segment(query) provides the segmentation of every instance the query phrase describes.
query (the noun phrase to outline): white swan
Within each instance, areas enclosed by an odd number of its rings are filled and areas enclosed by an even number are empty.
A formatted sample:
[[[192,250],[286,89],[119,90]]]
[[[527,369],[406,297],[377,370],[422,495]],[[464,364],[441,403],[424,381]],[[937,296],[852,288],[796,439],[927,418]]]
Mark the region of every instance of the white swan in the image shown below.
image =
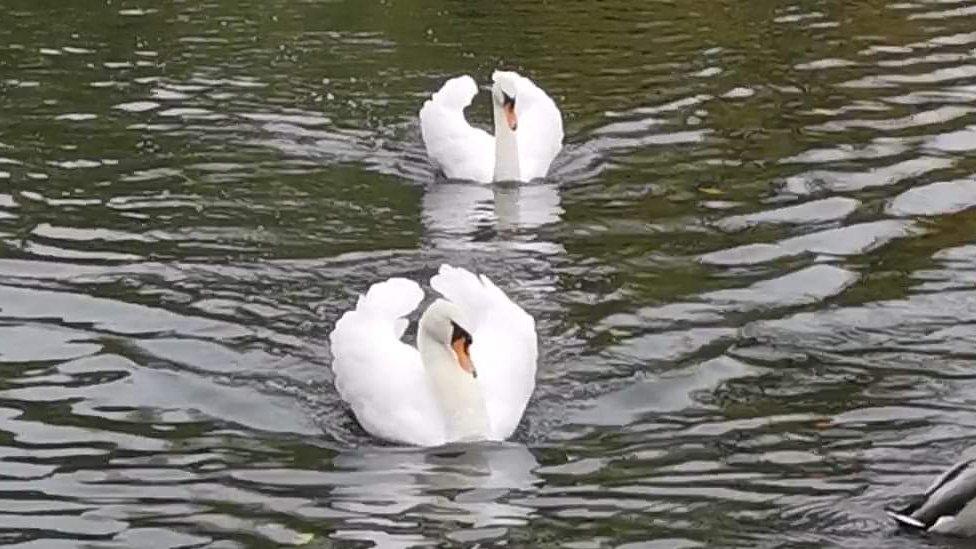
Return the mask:
[[[466,75],[449,79],[422,107],[419,114],[422,136],[428,156],[444,173],[448,178],[473,180],[484,183],[495,181],[528,181],[545,176],[552,162],[562,147],[563,129],[561,113],[551,98],[530,80],[514,72],[494,71],[493,76],[492,95],[495,137],[482,130],[471,127],[464,116],[464,111],[478,91],[474,79]]]
[[[430,305],[419,320],[416,349],[400,341],[409,322],[404,317],[415,310],[425,295],[417,283],[403,278],[394,278],[372,285],[365,296],[360,296],[355,309],[341,316],[330,336],[335,384],[342,399],[348,403],[361,426],[374,436],[394,442],[430,447],[456,441],[505,440],[515,431],[535,385],[537,346],[534,320],[483,275],[479,277],[466,270],[443,265],[429,283],[442,297]]]

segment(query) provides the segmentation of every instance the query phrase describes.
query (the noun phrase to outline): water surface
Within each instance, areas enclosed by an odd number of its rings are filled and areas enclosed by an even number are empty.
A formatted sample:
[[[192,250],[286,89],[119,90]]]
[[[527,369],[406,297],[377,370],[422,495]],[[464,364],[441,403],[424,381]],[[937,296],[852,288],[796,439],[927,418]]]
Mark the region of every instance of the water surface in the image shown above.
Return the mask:
[[[76,3],[0,0],[0,477],[0,542],[19,547],[195,547],[491,545],[587,547],[943,547],[950,543],[896,533],[881,509],[923,489],[934,474],[966,454],[976,439],[976,4],[968,1],[557,2],[143,2]],[[379,445],[358,427],[332,388],[327,333],[370,283],[395,275],[426,280],[443,261],[486,273],[537,319],[541,352],[537,390],[513,442],[422,450]],[[548,179],[520,186],[441,181],[426,161],[415,115],[425,97],[450,76],[469,72],[485,83],[496,66],[522,70],[554,95],[565,116],[566,144]],[[468,112],[483,127],[491,121],[487,93]]]

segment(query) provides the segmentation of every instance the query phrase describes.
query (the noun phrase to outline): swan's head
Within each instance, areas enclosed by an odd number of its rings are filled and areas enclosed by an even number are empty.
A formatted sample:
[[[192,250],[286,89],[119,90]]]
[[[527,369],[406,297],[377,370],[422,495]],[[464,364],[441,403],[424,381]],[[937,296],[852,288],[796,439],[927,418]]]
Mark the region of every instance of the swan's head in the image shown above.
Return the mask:
[[[477,378],[477,372],[470,356],[470,347],[473,341],[470,333],[461,326],[465,323],[461,310],[451,302],[439,298],[425,311],[420,320],[419,328],[422,333],[436,344],[447,346],[452,350],[456,358],[457,365],[465,372]]]
[[[494,71],[492,78],[494,83],[492,89],[492,95],[495,106],[503,111],[507,125],[513,132],[516,131],[518,122],[515,110],[517,98],[517,85],[519,76],[515,72],[499,71]]]

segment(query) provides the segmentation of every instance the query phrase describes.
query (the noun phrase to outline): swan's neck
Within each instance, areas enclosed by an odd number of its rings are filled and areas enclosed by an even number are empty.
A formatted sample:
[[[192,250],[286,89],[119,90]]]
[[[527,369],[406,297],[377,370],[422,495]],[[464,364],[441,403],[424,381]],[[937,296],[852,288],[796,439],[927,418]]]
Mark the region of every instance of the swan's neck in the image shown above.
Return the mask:
[[[517,138],[516,133],[508,126],[503,109],[495,105],[494,109],[495,143],[495,156],[494,181],[520,181],[520,174]]]
[[[447,441],[482,440],[488,436],[488,423],[485,403],[476,379],[461,368],[452,350],[447,346],[422,335],[417,341],[422,361],[444,417]]]

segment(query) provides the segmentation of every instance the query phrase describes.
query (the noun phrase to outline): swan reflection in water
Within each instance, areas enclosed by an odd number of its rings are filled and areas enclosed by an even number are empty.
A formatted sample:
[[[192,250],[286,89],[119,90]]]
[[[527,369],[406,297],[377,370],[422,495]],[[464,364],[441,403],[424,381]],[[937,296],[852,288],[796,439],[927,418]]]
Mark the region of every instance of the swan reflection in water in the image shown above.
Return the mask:
[[[356,448],[335,457],[334,468],[347,480],[333,490],[329,499],[334,510],[347,514],[344,525],[334,536],[345,539],[381,541],[393,544],[424,541],[415,533],[405,534],[405,539],[391,540],[391,527],[409,529],[414,532],[423,524],[443,522],[446,528],[455,530],[457,522],[470,529],[502,528],[526,524],[534,509],[506,502],[531,491],[542,480],[533,473],[540,464],[525,446],[509,443],[450,444],[435,448]],[[473,530],[465,536],[466,541],[472,541],[481,534]]]
[[[449,248],[468,247],[472,241],[485,241],[485,235],[493,232],[502,233],[507,244],[514,248],[534,250],[546,253],[562,253],[562,247],[556,243],[539,240],[538,228],[559,222],[563,211],[557,185],[545,182],[478,184],[480,183],[441,180],[430,184],[422,200],[422,217],[428,236],[436,246]]]

